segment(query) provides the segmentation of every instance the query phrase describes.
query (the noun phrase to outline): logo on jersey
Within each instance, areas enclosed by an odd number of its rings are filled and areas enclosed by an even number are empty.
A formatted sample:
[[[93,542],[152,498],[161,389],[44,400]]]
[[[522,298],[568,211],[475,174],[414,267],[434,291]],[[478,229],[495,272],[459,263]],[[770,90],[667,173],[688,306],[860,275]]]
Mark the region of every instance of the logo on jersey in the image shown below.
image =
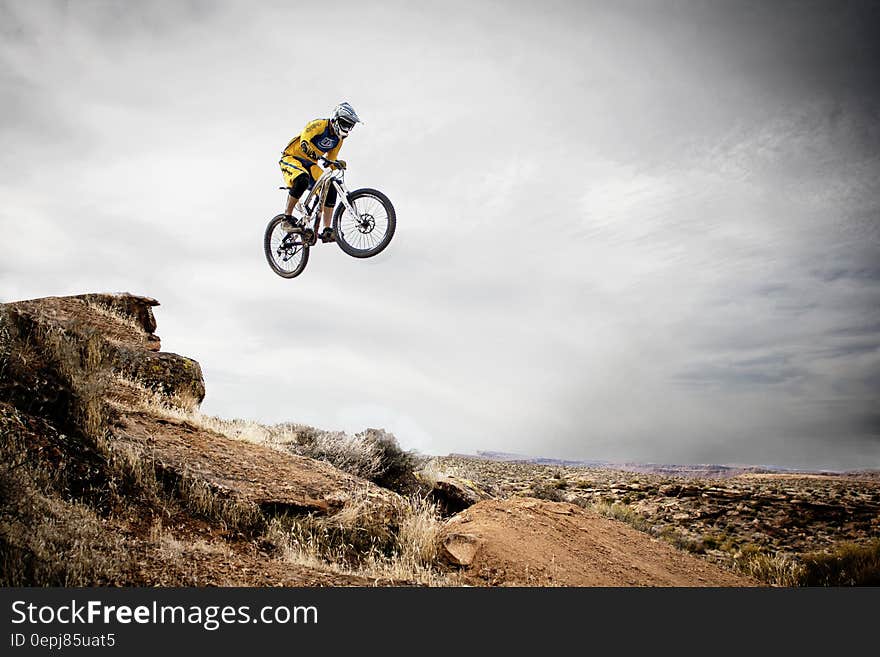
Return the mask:
[[[302,139],[300,146],[301,150],[306,154],[306,156],[314,160],[317,160],[318,155],[310,146],[308,141]]]
[[[338,142],[339,141],[335,139],[330,137],[324,137],[315,142],[318,147],[323,150],[327,151],[335,147]]]

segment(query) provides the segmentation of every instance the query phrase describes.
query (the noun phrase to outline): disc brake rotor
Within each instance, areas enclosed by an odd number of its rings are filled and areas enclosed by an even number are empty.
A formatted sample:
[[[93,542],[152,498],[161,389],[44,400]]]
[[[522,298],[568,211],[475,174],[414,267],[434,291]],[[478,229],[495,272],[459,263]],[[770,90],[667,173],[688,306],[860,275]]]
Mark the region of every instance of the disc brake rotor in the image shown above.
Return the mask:
[[[367,213],[363,213],[360,218],[357,225],[359,231],[363,234],[367,234],[373,231],[375,227],[375,220],[373,216]]]

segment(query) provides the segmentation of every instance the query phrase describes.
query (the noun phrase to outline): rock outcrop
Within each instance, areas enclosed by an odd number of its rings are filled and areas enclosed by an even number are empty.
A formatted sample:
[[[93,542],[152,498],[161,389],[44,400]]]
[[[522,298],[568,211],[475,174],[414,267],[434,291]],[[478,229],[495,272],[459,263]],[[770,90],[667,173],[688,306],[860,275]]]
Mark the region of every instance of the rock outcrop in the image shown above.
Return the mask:
[[[157,325],[151,308],[159,304],[155,299],[128,294],[88,294],[69,297],[51,297],[5,304],[3,308],[10,340],[16,345],[15,356],[30,355],[43,362],[42,370],[71,368],[76,356],[73,352],[90,349],[91,369],[95,373],[119,375],[134,379],[164,394],[198,404],[204,399],[205,389],[201,368],[196,360],[175,354],[159,351],[161,343],[155,332]],[[36,369],[26,359],[14,358],[9,363],[8,386],[25,385]]]
[[[249,442],[226,421],[197,412],[206,390],[200,366],[194,359],[162,351],[153,311],[157,300],[130,294],[89,294],[70,297],[49,297],[0,305],[0,554],[1,585],[292,586],[407,584],[406,578],[365,577],[320,567],[323,558],[338,554],[349,566],[368,551],[392,544],[405,505],[398,494],[325,463],[267,443]],[[304,565],[296,555],[299,548],[310,550]]]
[[[2,305],[7,357],[0,392],[0,400],[12,399],[29,412],[48,415],[64,423],[84,406],[97,407],[110,419],[107,437],[175,480],[200,481],[216,494],[271,512],[332,514],[353,505],[378,520],[391,520],[399,501],[394,493],[315,460],[262,445],[231,439],[195,422],[169,416],[142,406],[136,384],[189,409],[196,409],[206,394],[200,363],[190,358],[160,351],[153,308],[160,304],[153,298],[128,294],[88,294],[69,297],[50,297]]]

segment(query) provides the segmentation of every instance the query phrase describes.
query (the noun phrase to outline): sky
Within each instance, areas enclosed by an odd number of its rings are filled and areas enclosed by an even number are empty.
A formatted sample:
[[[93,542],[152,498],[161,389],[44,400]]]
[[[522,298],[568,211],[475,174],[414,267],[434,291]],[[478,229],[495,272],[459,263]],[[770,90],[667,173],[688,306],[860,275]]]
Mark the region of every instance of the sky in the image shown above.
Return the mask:
[[[371,426],[393,432],[403,447],[428,454],[500,451],[556,458],[675,463],[734,463],[834,469],[880,468],[880,5],[865,2],[364,2],[0,2],[0,302],[91,292],[126,292],[154,297],[162,348],[200,361],[208,388],[202,411],[223,417],[299,423],[354,433]],[[289,281],[272,274],[261,251],[264,227],[285,205],[278,159],[289,139],[345,99],[363,119],[342,147],[349,188],[380,188],[394,203],[399,225],[390,247],[372,259],[353,259],[333,245],[317,244],[303,275]]]

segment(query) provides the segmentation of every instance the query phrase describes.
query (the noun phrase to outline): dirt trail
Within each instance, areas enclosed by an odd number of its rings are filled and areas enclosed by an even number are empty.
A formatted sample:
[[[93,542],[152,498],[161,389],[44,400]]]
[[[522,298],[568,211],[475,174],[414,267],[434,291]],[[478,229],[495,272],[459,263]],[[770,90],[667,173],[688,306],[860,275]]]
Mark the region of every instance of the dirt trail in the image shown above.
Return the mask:
[[[451,519],[444,531],[446,549],[464,559],[467,576],[475,585],[542,586],[759,586],[758,582],[676,549],[621,522],[604,517],[572,504],[523,497],[480,502]]]

